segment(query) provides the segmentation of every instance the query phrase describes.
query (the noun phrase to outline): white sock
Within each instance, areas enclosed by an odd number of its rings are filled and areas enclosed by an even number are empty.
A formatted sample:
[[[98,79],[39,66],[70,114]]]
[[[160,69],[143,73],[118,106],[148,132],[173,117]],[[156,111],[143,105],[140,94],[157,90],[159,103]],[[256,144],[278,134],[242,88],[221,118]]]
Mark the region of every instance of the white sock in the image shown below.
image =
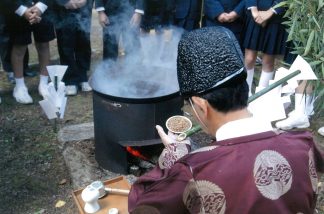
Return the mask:
[[[304,114],[308,116],[310,116],[312,115],[314,106],[313,105],[314,100],[312,95],[308,94],[304,95],[306,94],[300,93],[296,93],[295,96],[295,111],[300,114]]]
[[[263,87],[267,87],[269,84],[269,80],[272,80],[274,75],[274,74],[273,70],[272,72],[268,72],[262,71],[259,82],[259,86]]]
[[[295,93],[295,112],[298,114],[305,114],[306,116],[306,99],[305,94],[299,93]]]
[[[40,80],[39,84],[42,85],[47,85],[48,83],[49,76],[41,75],[40,76]]]
[[[254,68],[250,69],[246,69],[247,73],[247,76],[246,81],[249,87],[249,91],[251,94],[253,80],[254,74]]]
[[[22,78],[15,78],[16,86],[17,88],[22,87],[26,87],[23,76]]]
[[[308,116],[311,116],[314,112],[314,104],[315,100],[312,95],[308,94],[306,94],[306,112]]]

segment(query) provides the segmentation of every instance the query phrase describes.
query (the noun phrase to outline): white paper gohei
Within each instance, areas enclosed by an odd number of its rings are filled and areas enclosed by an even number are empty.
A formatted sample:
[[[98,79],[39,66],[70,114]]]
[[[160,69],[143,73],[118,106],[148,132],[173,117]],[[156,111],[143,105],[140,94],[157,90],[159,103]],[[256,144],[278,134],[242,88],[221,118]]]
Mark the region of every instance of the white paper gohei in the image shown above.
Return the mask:
[[[286,118],[285,110],[283,104],[281,96],[281,86],[278,86],[267,93],[263,95],[257,99],[251,102],[248,107],[249,111],[253,114],[254,117],[269,121],[274,121]],[[258,87],[257,86],[256,91],[257,92],[263,89],[263,88]],[[275,81],[269,81],[270,84],[274,82]]]
[[[50,66],[46,66],[47,69],[51,80],[53,82],[55,82],[55,76],[57,76],[57,81],[58,83],[61,82],[62,79],[68,67],[69,66],[61,65],[52,65]]]
[[[41,100],[43,101],[39,101],[39,103],[41,107],[45,113],[48,119],[53,119],[57,118],[57,114],[58,110],[49,100]]]

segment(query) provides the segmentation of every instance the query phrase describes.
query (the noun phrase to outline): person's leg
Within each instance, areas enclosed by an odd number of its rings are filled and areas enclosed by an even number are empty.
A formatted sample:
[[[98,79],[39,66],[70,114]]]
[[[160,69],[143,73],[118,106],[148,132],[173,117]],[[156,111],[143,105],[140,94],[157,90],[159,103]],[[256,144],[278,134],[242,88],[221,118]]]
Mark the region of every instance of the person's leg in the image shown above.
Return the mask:
[[[249,94],[253,93],[252,92],[252,86],[254,74],[254,69],[255,61],[257,57],[257,51],[256,51],[249,49],[245,49],[245,59],[244,57],[245,62],[245,66],[247,73],[247,80],[246,80],[248,84],[249,88]]]
[[[269,81],[273,79],[274,73],[274,65],[275,57],[274,55],[264,54],[262,58],[262,70],[259,82],[259,86],[263,87],[267,87],[269,85]]]
[[[90,91],[92,90],[88,82],[87,72],[90,71],[91,55],[91,44],[90,39],[92,8],[92,1],[88,1],[88,3],[87,7],[85,7],[80,11],[80,15],[84,21],[83,22],[81,26],[81,23],[78,29],[77,28],[76,36],[75,59],[78,66],[78,73],[76,79],[77,84],[81,86],[81,90],[84,91]]]
[[[48,79],[49,77],[48,72],[46,66],[50,65],[50,53],[49,42],[55,38],[55,34],[54,27],[52,23],[48,21],[46,17],[44,17],[40,23],[33,25],[32,31],[34,36],[35,44],[38,56],[40,73],[40,80],[38,88],[39,94],[45,98],[49,95],[48,88]]]
[[[312,87],[307,85],[307,81],[302,81],[296,89],[295,94],[295,108],[289,115],[287,119],[280,121],[276,123],[276,127],[284,130],[288,130],[296,127],[297,128],[306,128],[310,126],[309,120],[308,116],[309,117],[313,111],[313,106]]]
[[[37,76],[37,72],[33,70],[32,71],[29,67],[29,51],[28,46],[24,57],[24,76],[29,77],[33,77]]]
[[[116,36],[110,32],[109,31],[109,27],[105,27],[104,29],[103,27],[103,60],[112,59],[112,60],[116,60],[118,56],[118,44]]]
[[[18,103],[27,104],[34,102],[28,93],[28,91],[24,81],[23,70],[23,60],[27,47],[27,45],[18,45],[14,44],[12,48],[11,56],[11,60],[12,66],[14,73],[16,85],[14,89],[13,95]]]
[[[68,67],[66,72],[63,78],[63,80],[67,87],[66,88],[66,94],[69,95],[76,95],[77,93],[77,87],[78,67],[75,59],[76,33],[76,29],[68,26],[62,26],[61,28],[57,29],[56,33],[57,37],[57,42],[61,65],[67,65]]]
[[[49,42],[40,43],[36,42],[35,43],[36,48],[38,55],[39,64],[40,72],[40,80],[38,88],[39,92],[39,94],[44,98],[49,95],[48,94],[47,86],[48,82],[48,72],[46,66],[49,65],[50,61],[50,55],[49,46]]]
[[[79,31],[78,35],[76,50],[75,54],[76,60],[78,67],[78,83],[82,85],[81,86],[82,91],[90,91],[92,90],[88,82],[87,72],[90,70],[91,56],[90,34],[90,33],[85,32],[83,31]]]

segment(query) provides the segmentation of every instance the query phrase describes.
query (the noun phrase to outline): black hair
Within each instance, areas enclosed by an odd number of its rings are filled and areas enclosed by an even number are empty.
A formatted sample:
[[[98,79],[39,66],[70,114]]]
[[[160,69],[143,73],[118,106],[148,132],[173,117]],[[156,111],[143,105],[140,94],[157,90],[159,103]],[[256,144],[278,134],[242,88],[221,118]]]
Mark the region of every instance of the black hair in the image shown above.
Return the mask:
[[[222,87],[215,88],[209,91],[199,94],[195,95],[207,100],[210,105],[216,110],[223,113],[227,113],[233,111],[240,110],[246,108],[248,104],[248,98],[249,88],[247,83],[244,78],[244,74],[239,80],[237,79],[229,82],[221,86]]]

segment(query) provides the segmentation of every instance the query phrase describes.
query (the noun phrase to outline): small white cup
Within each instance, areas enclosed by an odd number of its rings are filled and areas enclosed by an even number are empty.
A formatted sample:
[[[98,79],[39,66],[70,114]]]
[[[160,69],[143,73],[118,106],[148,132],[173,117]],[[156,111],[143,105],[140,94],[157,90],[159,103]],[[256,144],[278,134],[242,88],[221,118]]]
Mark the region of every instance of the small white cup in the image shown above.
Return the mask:
[[[109,208],[108,214],[118,214],[119,212],[117,208],[111,208],[110,210]]]

